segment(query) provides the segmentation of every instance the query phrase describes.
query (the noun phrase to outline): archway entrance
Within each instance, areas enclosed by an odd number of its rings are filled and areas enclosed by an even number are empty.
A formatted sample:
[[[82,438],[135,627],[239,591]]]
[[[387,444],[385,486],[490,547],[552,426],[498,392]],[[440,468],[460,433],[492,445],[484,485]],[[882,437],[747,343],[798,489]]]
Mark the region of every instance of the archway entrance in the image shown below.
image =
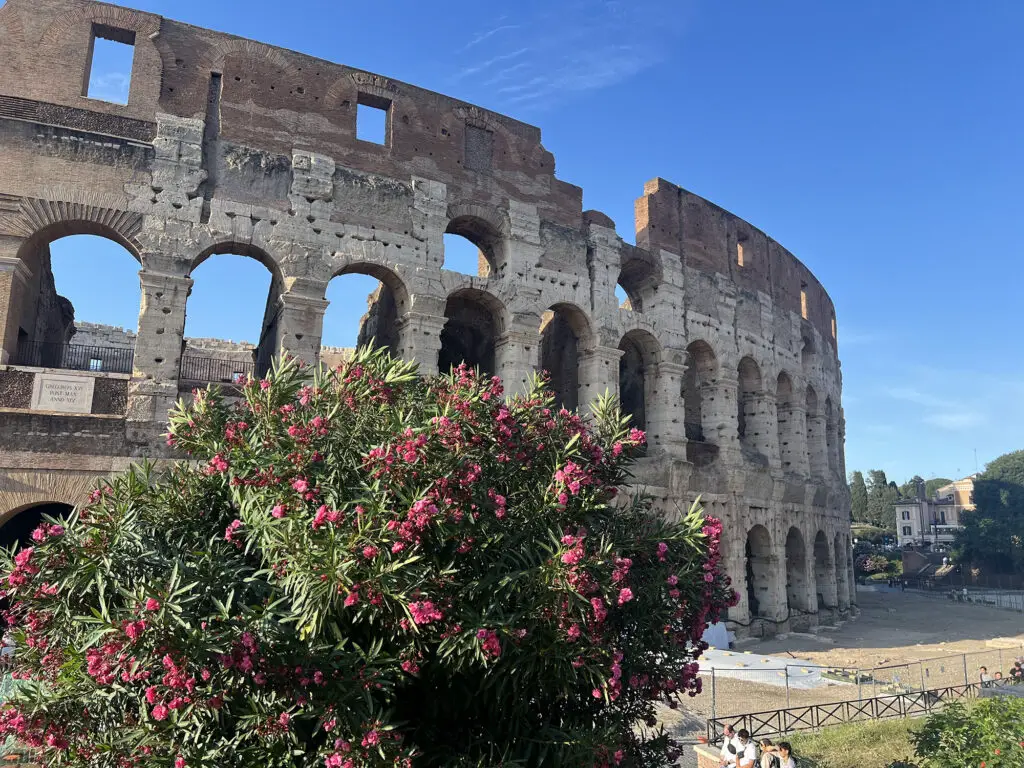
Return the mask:
[[[540,328],[541,336],[541,368],[549,376],[549,386],[554,396],[556,405],[574,412],[579,406],[580,373],[579,368],[581,350],[589,337],[589,328],[587,320],[581,311],[572,305],[559,304],[553,306],[542,315]]]
[[[745,552],[746,557],[747,594],[750,618],[775,618],[774,592],[773,587],[774,578],[771,537],[767,529],[760,525],[755,525],[748,533]]]
[[[827,538],[823,532],[819,531],[816,535],[814,544],[815,576],[818,605],[818,610],[833,610],[836,606],[836,584],[832,556]]]
[[[798,612],[809,612],[807,572],[807,555],[803,537],[798,528],[792,526],[787,534],[786,548],[787,604],[791,613]]]
[[[356,347],[383,348],[396,357],[400,348],[399,321],[408,309],[408,297],[403,283],[390,269],[373,264],[354,264],[341,270],[330,281],[326,293],[329,304],[324,316],[321,351],[321,362],[328,367],[336,367],[349,359]]]
[[[657,342],[646,331],[634,330],[626,334],[619,343],[619,349],[623,351],[619,365],[619,399],[622,412],[631,416],[630,426],[643,430],[648,428],[649,391],[653,385],[655,376],[655,367],[657,360]]]
[[[481,291],[465,289],[452,294],[448,299],[445,310],[446,323],[441,333],[441,347],[438,357],[438,371],[445,375],[450,369],[462,364],[479,369],[482,374],[496,375],[495,345],[500,331],[501,306],[495,298]]]

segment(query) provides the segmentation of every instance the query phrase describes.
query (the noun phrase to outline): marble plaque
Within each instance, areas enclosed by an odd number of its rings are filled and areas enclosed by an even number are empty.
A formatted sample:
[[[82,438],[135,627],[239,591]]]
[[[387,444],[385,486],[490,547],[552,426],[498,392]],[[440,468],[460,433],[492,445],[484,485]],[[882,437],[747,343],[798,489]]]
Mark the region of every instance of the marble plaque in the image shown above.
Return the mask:
[[[31,410],[66,412],[87,414],[91,412],[95,380],[95,377],[37,373],[34,382]]]

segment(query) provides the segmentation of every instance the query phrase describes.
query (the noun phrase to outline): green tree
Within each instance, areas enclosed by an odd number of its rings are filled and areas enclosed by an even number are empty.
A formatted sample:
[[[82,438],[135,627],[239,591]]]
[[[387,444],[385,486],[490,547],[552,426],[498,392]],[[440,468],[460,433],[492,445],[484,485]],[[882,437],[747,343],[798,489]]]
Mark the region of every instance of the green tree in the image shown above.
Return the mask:
[[[952,483],[953,481],[947,478],[932,478],[934,479],[927,480],[925,484],[926,495],[929,499],[933,498],[939,489]]]
[[[889,531],[895,531],[895,512],[894,507],[899,493],[895,483],[888,482],[884,470],[870,470],[868,478],[868,491],[867,522]]]
[[[898,492],[900,499],[915,500],[918,498],[920,486],[926,483],[919,475],[915,475],[905,483],[900,486]]]
[[[698,506],[670,521],[644,495],[618,498],[644,433],[630,428],[609,399],[598,403],[592,423],[553,405],[553,396],[537,383],[527,395],[505,401],[499,381],[461,367],[444,376],[421,380],[412,366],[363,349],[339,371],[310,376],[288,362],[270,379],[244,383],[241,403],[229,404],[214,390],[171,414],[171,441],[192,457],[160,475],[136,469],[112,480],[64,525],[50,519],[32,535],[34,546],[6,555],[5,591],[14,625],[16,693],[0,710],[0,736],[13,735],[42,752],[40,763],[72,767],[155,766],[181,768],[383,768],[387,766],[674,766],[681,750],[664,731],[636,725],[655,722],[655,706],[701,690],[695,660],[706,647],[701,634],[736,597],[719,568],[720,522],[701,516]]]
[[[868,493],[863,474],[861,471],[854,471],[850,483],[850,488],[852,515],[852,519],[857,522],[868,522],[867,516],[868,510]]]
[[[970,565],[982,565],[991,572],[1024,574],[1024,450],[1003,455],[991,462],[974,483],[974,497],[976,511],[962,514],[963,528],[958,533],[955,548],[955,556],[959,562]]]

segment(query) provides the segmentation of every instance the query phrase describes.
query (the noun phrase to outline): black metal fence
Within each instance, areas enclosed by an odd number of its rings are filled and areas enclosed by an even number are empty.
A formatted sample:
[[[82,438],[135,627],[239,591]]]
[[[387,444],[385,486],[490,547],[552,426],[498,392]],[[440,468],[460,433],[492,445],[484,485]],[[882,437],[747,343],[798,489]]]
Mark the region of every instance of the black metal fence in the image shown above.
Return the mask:
[[[710,719],[707,723],[707,736],[710,743],[720,742],[725,725],[731,725],[735,730],[746,729],[754,739],[860,721],[921,716],[940,710],[948,702],[977,698],[981,687],[979,683],[960,685],[853,700],[803,706]]]
[[[45,342],[20,342],[18,348],[14,363],[16,365],[73,370],[128,374],[132,373],[134,349],[130,347],[109,347]]]
[[[184,381],[235,384],[254,374],[255,364],[251,361],[242,361],[190,356],[185,355],[182,359],[180,370],[180,379]]]

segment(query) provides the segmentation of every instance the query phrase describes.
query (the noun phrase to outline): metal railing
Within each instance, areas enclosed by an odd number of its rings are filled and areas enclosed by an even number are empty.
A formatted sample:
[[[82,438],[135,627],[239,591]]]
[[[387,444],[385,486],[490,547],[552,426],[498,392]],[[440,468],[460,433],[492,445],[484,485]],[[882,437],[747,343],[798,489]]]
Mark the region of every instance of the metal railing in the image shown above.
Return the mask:
[[[126,374],[132,373],[134,354],[134,347],[109,347],[32,341],[19,343],[14,364],[25,366]]]
[[[242,380],[254,374],[256,366],[254,362],[191,356],[187,355],[182,357],[179,375],[180,379],[184,381],[236,384]]]
[[[946,703],[978,697],[981,687],[979,683],[968,684],[858,699],[809,705],[709,719],[707,725],[707,736],[710,743],[716,743],[721,739],[725,725],[729,725],[736,729],[746,729],[754,739],[860,721],[921,716],[940,710]]]

